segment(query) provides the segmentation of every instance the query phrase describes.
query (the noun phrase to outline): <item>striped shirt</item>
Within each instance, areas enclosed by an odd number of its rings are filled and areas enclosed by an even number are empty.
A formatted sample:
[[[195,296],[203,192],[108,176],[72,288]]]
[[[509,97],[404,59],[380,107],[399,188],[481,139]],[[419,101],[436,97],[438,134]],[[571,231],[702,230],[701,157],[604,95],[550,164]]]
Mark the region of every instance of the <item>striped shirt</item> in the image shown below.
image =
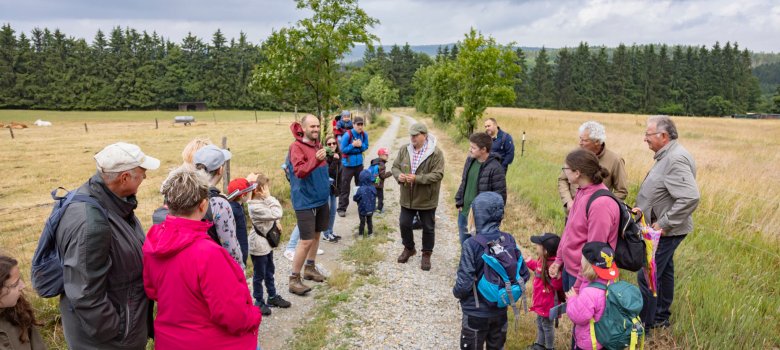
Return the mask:
[[[425,153],[428,147],[428,142],[427,138],[424,144],[420,149],[419,151],[415,150],[414,151],[414,147],[412,147],[413,152],[411,166],[411,173],[416,175],[416,171],[423,157],[422,157]]]

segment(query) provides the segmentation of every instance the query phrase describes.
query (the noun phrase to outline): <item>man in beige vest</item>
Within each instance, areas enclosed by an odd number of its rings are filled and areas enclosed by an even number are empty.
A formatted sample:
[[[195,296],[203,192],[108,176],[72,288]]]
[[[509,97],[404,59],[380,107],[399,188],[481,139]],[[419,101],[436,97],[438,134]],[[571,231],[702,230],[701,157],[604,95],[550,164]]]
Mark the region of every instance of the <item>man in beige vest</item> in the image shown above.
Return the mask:
[[[624,201],[628,193],[627,186],[627,175],[625,169],[625,162],[621,156],[606,148],[606,134],[604,126],[597,122],[593,121],[589,121],[582,124],[579,129],[579,147],[590,151],[594,153],[598,156],[600,165],[609,171],[609,176],[602,181],[606,187],[619,199]],[[578,188],[576,184],[569,183],[565,174],[562,172],[558,179],[558,189],[564,209],[567,214],[572,204],[574,196]]]

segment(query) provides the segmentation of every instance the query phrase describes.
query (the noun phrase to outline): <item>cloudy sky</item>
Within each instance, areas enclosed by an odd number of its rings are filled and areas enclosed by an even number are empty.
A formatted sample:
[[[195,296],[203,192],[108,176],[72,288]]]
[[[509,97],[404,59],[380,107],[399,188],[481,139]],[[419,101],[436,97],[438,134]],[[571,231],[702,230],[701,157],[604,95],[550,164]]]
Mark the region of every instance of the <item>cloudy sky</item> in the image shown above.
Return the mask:
[[[413,45],[457,42],[470,27],[474,27],[504,43],[513,41],[522,46],[544,46],[551,47],[576,46],[581,40],[596,45],[614,46],[620,43],[661,43],[711,46],[715,42],[737,41],[741,47],[756,51],[780,52],[780,0],[640,1],[563,0],[559,1],[491,0],[362,0],[359,5],[382,23],[372,30],[384,44],[409,43]],[[151,31],[178,41],[189,32],[203,38],[209,38],[218,27],[229,37],[236,37],[240,31],[246,32],[252,42],[258,43],[270,33],[271,29],[289,25],[308,14],[295,9],[294,0],[169,0],[0,0],[0,23],[10,23],[14,30],[27,32],[36,27],[59,28],[68,35],[91,39],[99,28],[107,31],[116,25]]]

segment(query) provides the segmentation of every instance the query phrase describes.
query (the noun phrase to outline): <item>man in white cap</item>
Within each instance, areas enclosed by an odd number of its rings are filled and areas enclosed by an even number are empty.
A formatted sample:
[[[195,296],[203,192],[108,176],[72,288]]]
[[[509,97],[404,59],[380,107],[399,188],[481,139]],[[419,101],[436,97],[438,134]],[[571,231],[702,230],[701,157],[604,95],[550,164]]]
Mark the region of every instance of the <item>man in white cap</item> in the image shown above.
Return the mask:
[[[145,237],[144,230],[134,213],[138,204],[135,196],[138,188],[146,177],[146,171],[158,169],[161,161],[144,154],[137,145],[120,142],[108,146],[94,156],[98,172],[79,188],[78,192],[92,197],[100,204],[99,208],[83,202],[76,202],[67,207],[56,231],[56,244],[63,261],[64,294],[60,295],[60,311],[65,339],[70,349],[145,349],[147,341],[147,317],[151,316],[143,284],[142,248]]]

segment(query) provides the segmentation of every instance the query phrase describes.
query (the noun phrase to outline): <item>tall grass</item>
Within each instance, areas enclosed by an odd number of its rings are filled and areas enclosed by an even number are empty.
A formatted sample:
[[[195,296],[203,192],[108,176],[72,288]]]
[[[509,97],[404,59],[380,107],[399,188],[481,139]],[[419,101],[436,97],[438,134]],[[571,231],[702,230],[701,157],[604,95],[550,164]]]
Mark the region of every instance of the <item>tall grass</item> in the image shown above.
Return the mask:
[[[673,342],[679,348],[771,348],[780,346],[780,254],[780,181],[778,177],[780,154],[780,121],[766,121],[699,118],[676,118],[681,143],[693,154],[698,166],[697,181],[703,198],[694,216],[695,230],[683,241],[675,256],[675,301],[672,308]],[[552,228],[560,234],[564,225],[561,203],[557,193],[557,178],[566,153],[577,147],[578,125],[588,120],[596,120],[607,126],[607,146],[625,158],[630,183],[628,203],[632,204],[642,180],[653,164],[653,154],[642,141],[647,116],[497,108],[489,108],[485,117],[496,117],[501,128],[514,136],[517,151],[515,160],[508,173],[507,183],[513,202],[530,207],[541,222],[538,226]],[[518,232],[518,221],[505,222],[512,232],[524,239],[537,232]],[[522,131],[526,131],[525,156],[520,157]]]

